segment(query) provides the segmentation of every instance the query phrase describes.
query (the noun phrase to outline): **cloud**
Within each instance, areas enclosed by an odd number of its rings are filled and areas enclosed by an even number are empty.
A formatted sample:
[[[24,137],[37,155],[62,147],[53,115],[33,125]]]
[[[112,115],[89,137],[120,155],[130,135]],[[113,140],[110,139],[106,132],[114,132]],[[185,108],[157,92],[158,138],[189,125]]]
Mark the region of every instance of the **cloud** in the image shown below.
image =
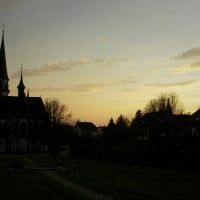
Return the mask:
[[[71,70],[76,67],[88,66],[107,67],[111,67],[124,62],[128,62],[131,58],[131,56],[127,56],[129,57],[122,57],[118,58],[114,57],[107,59],[67,59],[63,61],[55,62],[50,62],[42,65],[36,68],[28,69],[24,69],[23,71],[23,75],[27,76],[25,77],[42,76],[47,75],[47,74],[56,72],[63,71]],[[20,71],[17,71],[11,75],[11,78],[18,78],[20,75]]]
[[[192,68],[190,69],[197,71],[195,70],[200,70],[200,61],[196,61],[198,62],[195,62],[190,65],[189,64],[189,68]]]
[[[154,89],[159,88],[177,87],[184,86],[188,86],[192,84],[194,84],[198,82],[198,80],[189,80],[191,81],[187,81],[172,83],[160,83],[158,82],[146,84],[140,87],[135,88],[133,89],[134,88],[123,89],[122,92],[126,93],[141,92],[143,93],[145,90],[149,90],[149,87]]]
[[[98,83],[86,82],[84,83],[76,84],[72,84],[67,87],[67,90],[73,92],[96,92],[101,89],[103,89],[111,85],[108,83]]]
[[[70,70],[74,67],[81,66],[85,65],[90,64],[90,61],[85,59],[77,60],[73,60],[69,59],[61,62],[50,62],[40,66],[40,67],[35,68],[31,69],[24,69],[22,74],[28,77],[33,76],[40,76],[47,75],[47,74],[59,71],[63,71]],[[20,71],[18,71],[11,75],[11,78],[18,78],[20,74]]]
[[[176,59],[190,59],[199,58],[200,56],[200,47],[195,47],[197,48],[192,48],[182,53],[177,56],[173,57]]]
[[[129,75],[127,78],[115,81],[101,82],[84,82],[80,83],[68,84],[64,86],[60,87],[51,87],[51,86],[43,88],[35,88],[31,89],[31,91],[36,92],[57,92],[64,92],[83,93],[92,93],[97,92],[100,90],[111,87],[120,87],[122,86],[131,84],[136,82],[136,76],[134,75]]]
[[[191,64],[181,66],[169,68],[169,69],[168,71],[175,74],[179,73],[177,74],[182,74],[196,71],[200,71],[200,61],[196,61],[198,62],[195,62]]]
[[[190,67],[188,66],[190,65],[182,65],[184,66],[173,67],[169,68],[168,71],[169,72],[173,74],[182,74],[187,73],[192,71]]]
[[[81,93],[86,93],[97,92],[99,90],[109,86],[111,84],[107,83],[100,83],[102,82],[97,83],[87,82],[83,82],[85,83],[73,84],[69,84],[63,87],[51,87],[51,86],[43,88],[35,88],[31,89],[31,91],[36,92],[51,92],[55,93],[60,92],[66,92]]]
[[[186,81],[174,83],[153,83],[147,84],[144,86],[151,87],[168,87],[183,86],[187,86],[195,83],[199,81],[195,80],[189,80],[191,81]]]
[[[120,80],[112,81],[111,84],[115,86],[123,86],[128,84],[132,84],[138,82],[138,77],[136,75],[132,74],[131,73],[128,77]]]
[[[200,56],[200,47],[194,47],[196,48],[192,48],[172,58],[171,60],[177,59],[181,60],[180,59],[188,60],[185,62],[187,63],[180,66],[170,67],[168,70],[168,72],[175,74],[182,74],[191,72],[198,71],[200,70],[200,60],[199,62]],[[193,63],[189,63],[187,62],[192,62],[193,60]]]
[[[30,93],[33,92],[38,92],[36,93],[41,92],[65,92],[66,90],[66,88],[62,87],[48,87],[44,88],[36,88],[30,89]]]
[[[114,81],[102,82],[86,82],[78,84],[71,84],[67,86],[67,90],[73,92],[96,92],[102,89],[104,89],[110,87],[119,87],[130,84],[138,82],[136,80],[136,76],[134,75],[129,75],[127,78],[119,80]]]
[[[127,93],[131,93],[140,91],[140,89],[124,89],[120,91],[123,91],[121,92]]]

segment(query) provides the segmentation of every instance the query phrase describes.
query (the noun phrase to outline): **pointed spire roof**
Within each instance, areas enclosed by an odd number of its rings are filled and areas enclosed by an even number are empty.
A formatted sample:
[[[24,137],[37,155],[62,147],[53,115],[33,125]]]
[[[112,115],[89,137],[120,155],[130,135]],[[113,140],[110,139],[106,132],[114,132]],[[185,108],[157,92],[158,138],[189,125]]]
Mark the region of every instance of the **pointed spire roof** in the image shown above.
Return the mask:
[[[6,56],[5,51],[4,36],[4,27],[2,33],[2,38],[0,50],[0,79],[4,79],[9,80],[7,71]]]
[[[22,65],[21,67],[21,74],[20,81],[17,87],[18,89],[18,96],[25,96],[24,92],[25,86],[23,82],[22,68]]]

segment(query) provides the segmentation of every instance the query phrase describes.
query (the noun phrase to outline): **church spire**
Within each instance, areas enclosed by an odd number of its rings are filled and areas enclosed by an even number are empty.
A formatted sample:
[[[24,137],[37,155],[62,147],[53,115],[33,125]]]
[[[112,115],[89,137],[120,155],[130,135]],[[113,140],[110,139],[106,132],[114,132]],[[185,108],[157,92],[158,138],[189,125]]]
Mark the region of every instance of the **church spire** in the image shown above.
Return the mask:
[[[25,93],[24,92],[25,86],[23,82],[22,68],[22,65],[21,67],[21,74],[20,81],[17,87],[18,89],[18,96],[21,97],[25,97]]]
[[[8,96],[9,91],[8,86],[8,82],[9,80],[7,71],[6,56],[5,52],[4,35],[4,25],[3,27],[2,34],[2,38],[0,50],[0,94],[4,96]]]

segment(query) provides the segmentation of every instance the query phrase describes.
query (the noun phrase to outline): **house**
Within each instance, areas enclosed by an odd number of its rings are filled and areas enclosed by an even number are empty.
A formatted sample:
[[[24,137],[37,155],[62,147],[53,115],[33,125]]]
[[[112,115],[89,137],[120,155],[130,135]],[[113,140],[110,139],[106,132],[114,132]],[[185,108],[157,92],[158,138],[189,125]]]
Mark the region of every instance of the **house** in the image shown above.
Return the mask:
[[[74,132],[77,133],[78,136],[83,137],[97,136],[98,132],[98,130],[96,126],[91,122],[82,122],[78,121],[75,126],[74,128]]]
[[[9,80],[7,70],[6,58],[4,40],[4,32],[3,30],[0,52],[0,152],[24,152],[47,151],[47,137],[49,125],[49,120],[41,97],[30,97],[29,94],[26,96],[24,91],[25,87],[23,80],[23,75],[21,69],[21,75],[19,83],[17,87],[18,89],[18,96],[9,96],[9,85],[8,87]]]

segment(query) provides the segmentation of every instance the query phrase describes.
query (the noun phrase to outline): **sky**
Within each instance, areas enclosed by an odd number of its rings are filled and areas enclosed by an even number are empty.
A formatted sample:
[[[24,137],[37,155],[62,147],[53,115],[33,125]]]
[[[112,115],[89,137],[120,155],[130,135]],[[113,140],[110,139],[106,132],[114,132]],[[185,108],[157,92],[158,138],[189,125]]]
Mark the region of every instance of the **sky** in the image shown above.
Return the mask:
[[[90,121],[98,125],[106,125],[111,117],[115,119],[121,114],[129,117],[134,115],[138,108],[142,110],[149,101],[162,93],[168,93],[175,92],[183,103],[186,111],[192,113],[200,107],[200,14],[199,10],[200,0],[95,0],[0,0],[0,25],[5,25],[4,34],[8,72],[9,78],[10,96],[17,95],[17,86],[19,82],[21,65],[23,65],[23,79],[30,96],[40,96],[44,98],[58,98],[60,102],[66,105],[72,113],[73,120]]]

